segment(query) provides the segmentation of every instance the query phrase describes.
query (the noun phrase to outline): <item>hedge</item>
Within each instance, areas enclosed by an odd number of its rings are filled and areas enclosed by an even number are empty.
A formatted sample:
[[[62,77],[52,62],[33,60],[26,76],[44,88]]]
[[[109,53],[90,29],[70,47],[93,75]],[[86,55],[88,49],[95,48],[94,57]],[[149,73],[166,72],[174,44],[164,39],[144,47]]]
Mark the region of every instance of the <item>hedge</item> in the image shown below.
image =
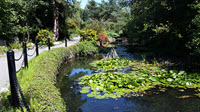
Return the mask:
[[[58,74],[58,70],[61,65],[66,59],[74,57],[76,55],[86,55],[89,53],[95,53],[99,51],[98,47],[95,42],[81,42],[77,44],[66,48],[56,48],[49,51],[45,51],[41,53],[41,54],[30,61],[29,62],[29,67],[30,68],[21,70],[17,75],[20,84],[25,97],[31,110],[36,112],[41,111],[66,111],[66,107],[64,101],[61,97],[61,95],[59,89],[55,87],[56,83],[56,74]],[[14,107],[10,105],[10,91],[9,91],[1,93],[0,111],[20,111],[19,109]]]

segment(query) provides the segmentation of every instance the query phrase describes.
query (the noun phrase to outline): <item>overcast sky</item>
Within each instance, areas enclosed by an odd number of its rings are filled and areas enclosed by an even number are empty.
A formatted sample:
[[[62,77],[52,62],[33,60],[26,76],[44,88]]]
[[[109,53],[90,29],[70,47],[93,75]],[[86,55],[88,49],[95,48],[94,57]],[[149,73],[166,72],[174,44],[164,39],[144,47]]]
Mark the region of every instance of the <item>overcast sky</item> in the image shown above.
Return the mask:
[[[83,10],[88,2],[88,0],[79,0],[77,1],[81,1],[81,8],[83,8]],[[96,2],[101,3],[102,0],[95,0]],[[107,1],[109,0],[105,0],[103,1]]]

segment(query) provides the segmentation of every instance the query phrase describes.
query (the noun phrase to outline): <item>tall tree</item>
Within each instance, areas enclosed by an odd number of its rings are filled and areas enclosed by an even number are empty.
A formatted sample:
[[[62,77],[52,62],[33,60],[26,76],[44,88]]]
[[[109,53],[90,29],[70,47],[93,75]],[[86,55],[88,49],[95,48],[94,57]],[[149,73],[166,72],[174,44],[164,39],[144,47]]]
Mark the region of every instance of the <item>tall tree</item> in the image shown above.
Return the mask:
[[[190,8],[189,5],[194,1],[170,0],[135,0],[131,2],[131,9],[132,19],[129,23],[127,29],[127,33],[129,38],[135,38],[139,39],[140,44],[150,46],[157,49],[158,48],[162,51],[166,50],[166,54],[168,52],[173,52],[178,50],[179,52],[184,53],[187,51],[185,45],[189,40],[191,38],[192,30],[192,26],[191,22],[195,15],[195,11]],[[162,46],[163,47],[158,47],[158,46]]]
[[[94,1],[96,0],[89,0],[87,5],[86,8],[87,10],[88,8],[88,12],[89,18],[90,18],[94,20],[98,20],[99,18],[99,12],[100,14],[98,7],[98,3]]]
[[[66,0],[68,1],[62,0],[51,0],[53,1],[54,15],[53,20],[54,18],[54,26],[53,30],[54,36],[54,40],[58,40],[59,38],[59,28],[62,28],[67,27],[65,22],[66,18],[72,17],[73,13],[74,13],[74,9],[73,9],[75,6],[77,2],[76,0]],[[66,30],[62,30],[60,31],[65,31],[61,33],[66,33]],[[63,23],[64,24],[59,24],[59,22]]]
[[[0,3],[0,39],[10,40],[8,39],[13,35],[11,30],[12,30],[13,25],[11,21],[13,21],[14,16],[11,14],[14,13],[15,13],[12,8],[10,8],[13,3],[12,1],[8,0],[2,0]]]
[[[58,25],[59,25],[58,21],[59,17],[58,7],[57,4],[58,4],[56,0],[51,0],[53,1],[54,13],[54,18],[53,16],[54,22],[54,26],[53,31],[54,35],[53,39],[56,40],[58,40],[59,36],[59,30]]]

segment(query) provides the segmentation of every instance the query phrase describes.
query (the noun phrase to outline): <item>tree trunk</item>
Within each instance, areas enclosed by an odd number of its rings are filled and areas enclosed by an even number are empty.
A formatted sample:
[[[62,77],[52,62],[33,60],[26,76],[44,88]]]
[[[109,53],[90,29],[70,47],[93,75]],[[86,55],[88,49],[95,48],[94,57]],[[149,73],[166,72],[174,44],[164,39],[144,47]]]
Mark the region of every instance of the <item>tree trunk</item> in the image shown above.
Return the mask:
[[[58,18],[59,14],[57,5],[56,4],[56,0],[53,0],[54,14],[54,18],[53,16],[54,20],[54,27],[53,31],[54,35],[53,39],[56,40],[58,40],[59,36],[58,23]]]
[[[100,43],[100,47],[103,47],[103,44],[101,40]]]
[[[29,32],[28,23],[26,23],[26,27],[27,37],[27,41],[30,42],[30,33]]]

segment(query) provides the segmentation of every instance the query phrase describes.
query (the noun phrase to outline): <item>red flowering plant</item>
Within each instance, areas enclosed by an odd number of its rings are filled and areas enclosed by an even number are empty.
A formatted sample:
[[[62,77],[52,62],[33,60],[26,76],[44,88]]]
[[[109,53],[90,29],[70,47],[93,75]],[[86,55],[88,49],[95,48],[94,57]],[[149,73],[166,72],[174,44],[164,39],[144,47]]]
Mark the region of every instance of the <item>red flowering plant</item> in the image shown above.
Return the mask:
[[[99,33],[98,36],[98,40],[100,43],[100,45],[101,47],[107,45],[107,44],[109,41],[108,37],[101,33]]]

